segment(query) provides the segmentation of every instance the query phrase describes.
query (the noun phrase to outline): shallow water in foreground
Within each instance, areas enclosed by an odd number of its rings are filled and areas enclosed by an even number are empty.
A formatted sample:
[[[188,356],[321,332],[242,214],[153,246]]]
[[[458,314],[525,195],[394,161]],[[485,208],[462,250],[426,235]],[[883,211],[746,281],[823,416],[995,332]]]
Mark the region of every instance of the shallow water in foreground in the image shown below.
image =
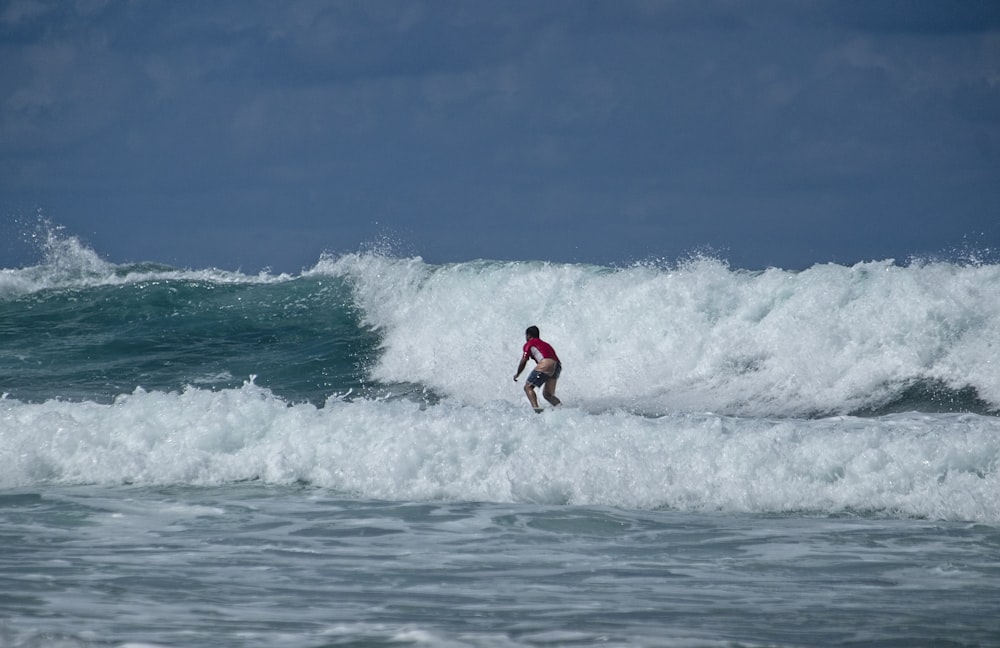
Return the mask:
[[[996,645],[1000,638],[1000,529],[976,524],[853,516],[749,515],[625,510],[604,507],[458,502],[413,503],[349,499],[324,489],[237,484],[217,487],[128,487],[86,486],[8,491],[0,497],[1,575],[7,585],[0,597],[0,642],[8,646],[108,646],[138,644],[177,647],[423,645],[478,646],[623,645],[672,646],[757,645],[802,646],[880,645],[885,646]]]

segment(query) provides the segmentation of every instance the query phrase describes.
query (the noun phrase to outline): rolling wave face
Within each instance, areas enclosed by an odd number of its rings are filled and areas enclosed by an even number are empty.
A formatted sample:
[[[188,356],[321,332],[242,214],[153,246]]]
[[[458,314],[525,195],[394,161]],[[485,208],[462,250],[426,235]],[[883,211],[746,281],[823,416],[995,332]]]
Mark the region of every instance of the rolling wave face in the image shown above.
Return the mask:
[[[371,394],[373,385],[435,401],[439,396],[468,404],[502,401],[520,403],[524,396],[511,380],[526,326],[535,323],[557,348],[565,366],[559,389],[568,402],[596,412],[619,408],[651,416],[673,411],[706,411],[745,416],[812,417],[847,413],[874,415],[908,410],[994,412],[1000,408],[1000,302],[998,265],[965,263],[819,265],[800,272],[772,269],[761,272],[734,270],[717,260],[702,258],[674,266],[646,265],[618,268],[565,264],[483,261],[434,266],[419,259],[363,254],[322,257],[313,269],[297,277],[105,263],[75,238],[48,237],[44,264],[0,273],[0,306],[8,334],[0,354],[8,379],[0,388],[30,401],[50,397],[108,400],[137,388],[180,390],[186,385],[233,389],[251,376],[286,399],[320,404],[333,393]]]
[[[994,289],[1000,279],[1000,266],[933,263],[900,267],[888,262],[852,266],[822,265],[799,272],[772,269],[762,272],[734,271],[715,259],[699,259],[674,268],[644,266],[616,269],[577,265],[479,262],[430,267],[417,259],[393,259],[366,254],[323,259],[312,272],[347,279],[365,324],[380,333],[383,347],[372,376],[384,382],[418,382],[467,404],[519,397],[510,380],[517,361],[524,328],[535,323],[556,347],[565,366],[559,389],[570,401],[597,411],[617,406],[653,415],[674,410],[703,410],[752,416],[817,416],[848,413],[883,413],[913,406],[938,411],[995,411],[1000,405],[1000,293]]]
[[[220,280],[178,271],[161,270],[110,275],[112,280],[95,284],[91,277],[85,285],[30,291],[13,299],[0,300],[0,319],[7,323],[0,347],[0,391],[22,400],[37,402],[52,398],[109,402],[136,389],[178,392],[189,386],[213,389],[236,388],[252,376],[290,402],[306,401],[321,404],[332,394],[355,390],[364,384],[365,367],[377,343],[377,336],[359,326],[348,289],[338,280],[304,279],[270,282]]]

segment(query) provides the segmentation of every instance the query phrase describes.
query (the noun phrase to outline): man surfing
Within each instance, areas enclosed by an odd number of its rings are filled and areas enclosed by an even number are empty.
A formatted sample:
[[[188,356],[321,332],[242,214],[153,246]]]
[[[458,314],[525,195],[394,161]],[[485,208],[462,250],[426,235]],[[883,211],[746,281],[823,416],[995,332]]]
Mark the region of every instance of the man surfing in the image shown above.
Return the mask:
[[[540,333],[537,326],[531,326],[526,329],[525,334],[526,341],[523,347],[523,352],[516,372],[513,378],[516,383],[530,356],[536,363],[535,368],[529,375],[524,386],[524,390],[529,401],[535,412],[541,412],[535,391],[535,387],[543,387],[542,396],[555,407],[562,403],[555,395],[556,385],[562,369],[561,363],[555,351],[551,345],[540,339]]]

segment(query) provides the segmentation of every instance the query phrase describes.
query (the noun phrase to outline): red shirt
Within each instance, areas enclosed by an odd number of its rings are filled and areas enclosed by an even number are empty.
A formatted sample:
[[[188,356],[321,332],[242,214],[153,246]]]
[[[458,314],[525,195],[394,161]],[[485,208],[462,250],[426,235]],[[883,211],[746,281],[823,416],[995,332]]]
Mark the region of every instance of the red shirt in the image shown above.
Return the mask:
[[[536,363],[544,359],[549,358],[553,359],[559,362],[559,358],[551,345],[539,338],[533,338],[525,343],[523,349],[523,357],[529,356],[534,359]]]

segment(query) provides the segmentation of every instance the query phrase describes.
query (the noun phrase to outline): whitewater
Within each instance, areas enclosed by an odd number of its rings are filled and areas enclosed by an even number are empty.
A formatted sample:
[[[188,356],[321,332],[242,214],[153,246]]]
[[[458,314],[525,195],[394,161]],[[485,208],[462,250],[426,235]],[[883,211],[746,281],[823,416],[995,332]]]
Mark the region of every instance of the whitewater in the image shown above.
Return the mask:
[[[554,645],[1000,645],[1000,350],[1000,265],[977,259],[892,261],[748,271],[709,257],[611,267],[529,261],[476,261],[437,265],[382,251],[327,255],[299,274],[272,274],[110,263],[72,236],[52,231],[35,265],[0,270],[0,576],[0,645],[314,646],[343,645],[549,646]],[[535,415],[513,377],[525,327],[533,323],[557,349],[565,367],[558,389],[565,406]]]

